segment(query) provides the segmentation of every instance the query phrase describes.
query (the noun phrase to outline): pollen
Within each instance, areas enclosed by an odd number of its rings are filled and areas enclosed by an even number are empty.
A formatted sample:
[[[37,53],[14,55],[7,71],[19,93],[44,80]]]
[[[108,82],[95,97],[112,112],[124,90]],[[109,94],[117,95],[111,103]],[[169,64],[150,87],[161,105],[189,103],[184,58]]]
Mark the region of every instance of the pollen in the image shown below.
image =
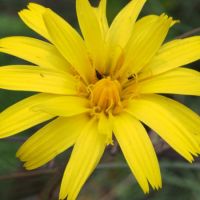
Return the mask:
[[[94,85],[92,90],[90,100],[91,98],[91,105],[94,107],[99,108],[97,109],[99,112],[103,112],[107,113],[110,112],[110,111],[114,113],[121,109],[121,87],[120,83],[116,80],[112,80],[110,79],[112,78],[108,77],[100,80]]]

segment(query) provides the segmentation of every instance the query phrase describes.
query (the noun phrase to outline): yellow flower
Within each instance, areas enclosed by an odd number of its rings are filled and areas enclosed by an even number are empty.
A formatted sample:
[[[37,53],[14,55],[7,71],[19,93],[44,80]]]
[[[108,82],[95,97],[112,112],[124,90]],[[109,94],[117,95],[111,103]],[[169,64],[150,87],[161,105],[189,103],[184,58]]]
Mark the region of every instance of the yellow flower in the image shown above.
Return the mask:
[[[0,51],[23,59],[33,64],[5,66],[0,68],[0,88],[12,90],[34,91],[38,93],[8,108],[0,114],[0,138],[8,137],[42,122],[54,119],[27,140],[18,151],[17,155],[24,163],[24,167],[30,170],[37,168],[43,165],[65,150],[74,145],[73,151],[63,177],[60,193],[60,199],[74,200],[88,177],[97,165],[107,145],[112,144],[113,135],[116,137],[129,166],[139,184],[145,193],[149,192],[149,184],[154,189],[161,188],[161,178],[157,158],[147,133],[142,124],[142,122],[154,130],[175,150],[188,161],[192,162],[194,157],[200,153],[200,117],[182,104],[156,93],[169,94],[200,95],[200,73],[194,70],[180,67],[200,59],[200,35],[184,39],[178,39],[162,44],[169,30],[176,22],[165,14],[159,15],[149,15],[135,22],[146,0],[133,0],[119,12],[109,27],[106,16],[106,0],[101,0],[97,8],[93,8],[87,0],[76,0],[77,15],[83,38],[65,21],[51,10],[36,4],[30,3],[27,8],[19,13],[22,20],[32,29],[49,41],[47,42],[27,37],[8,37],[0,40]]]

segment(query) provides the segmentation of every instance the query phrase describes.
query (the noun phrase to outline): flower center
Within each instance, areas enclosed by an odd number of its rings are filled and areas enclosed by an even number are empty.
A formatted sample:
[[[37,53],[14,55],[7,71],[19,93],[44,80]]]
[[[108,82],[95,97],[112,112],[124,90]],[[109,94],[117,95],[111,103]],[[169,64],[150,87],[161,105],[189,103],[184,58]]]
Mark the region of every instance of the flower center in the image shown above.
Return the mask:
[[[93,107],[96,107],[98,112],[103,112],[107,113],[111,110],[114,114],[120,110],[121,110],[121,97],[120,99],[121,91],[121,87],[120,83],[116,80],[112,80],[110,79],[112,78],[108,77],[100,80],[95,84],[91,92],[91,103]]]

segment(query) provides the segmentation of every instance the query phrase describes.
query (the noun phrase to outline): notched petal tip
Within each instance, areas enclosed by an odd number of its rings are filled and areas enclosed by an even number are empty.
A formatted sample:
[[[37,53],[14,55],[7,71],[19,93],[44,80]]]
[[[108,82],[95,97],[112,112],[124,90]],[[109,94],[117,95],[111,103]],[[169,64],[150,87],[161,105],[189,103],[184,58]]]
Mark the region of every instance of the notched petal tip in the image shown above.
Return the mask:
[[[171,27],[177,24],[178,24],[182,22],[179,20],[173,20],[171,24]]]
[[[41,12],[45,10],[47,8],[41,5],[36,3],[30,2],[29,4],[28,2],[27,8],[21,10],[17,13],[19,14],[24,11],[34,11]]]
[[[18,10],[18,14],[21,18],[22,16],[24,11],[28,10],[27,9],[23,9],[19,11]]]
[[[45,7],[41,5],[36,3],[31,2],[27,4],[29,5],[27,7],[31,10],[43,10],[47,7]]]
[[[180,20],[176,20],[172,18],[174,17],[169,16],[165,13],[163,13],[159,16],[161,17],[165,17],[164,18],[169,20],[170,21],[171,21],[170,27],[174,26],[175,24],[180,23]]]

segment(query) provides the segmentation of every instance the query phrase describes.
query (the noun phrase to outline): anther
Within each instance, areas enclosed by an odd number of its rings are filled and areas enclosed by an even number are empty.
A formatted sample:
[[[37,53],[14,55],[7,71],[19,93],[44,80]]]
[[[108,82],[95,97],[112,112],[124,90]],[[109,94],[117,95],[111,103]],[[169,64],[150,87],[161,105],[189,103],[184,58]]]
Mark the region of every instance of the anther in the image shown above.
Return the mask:
[[[108,77],[100,80],[95,84],[91,93],[91,102],[92,106],[96,106],[102,109],[100,110],[103,111],[106,113],[107,113],[111,110],[115,110],[120,104],[121,106],[121,97],[120,99],[121,92],[121,88],[120,83],[116,80],[112,80],[110,79],[112,78]]]

